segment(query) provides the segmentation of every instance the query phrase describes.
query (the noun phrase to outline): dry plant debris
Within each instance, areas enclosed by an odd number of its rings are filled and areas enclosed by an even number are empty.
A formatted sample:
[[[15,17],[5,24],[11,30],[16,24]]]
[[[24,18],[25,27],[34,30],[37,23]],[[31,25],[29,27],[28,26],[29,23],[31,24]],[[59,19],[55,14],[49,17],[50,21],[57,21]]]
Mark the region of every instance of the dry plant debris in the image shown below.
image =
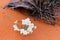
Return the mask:
[[[9,3],[9,4],[4,7],[4,8],[8,8],[11,7],[13,9],[18,9],[23,8],[31,11],[28,12],[30,12],[29,15],[35,17],[36,19],[40,19],[49,24],[54,25],[56,24],[56,13],[54,12],[55,8],[59,7],[60,5],[60,0],[13,0],[13,1]]]

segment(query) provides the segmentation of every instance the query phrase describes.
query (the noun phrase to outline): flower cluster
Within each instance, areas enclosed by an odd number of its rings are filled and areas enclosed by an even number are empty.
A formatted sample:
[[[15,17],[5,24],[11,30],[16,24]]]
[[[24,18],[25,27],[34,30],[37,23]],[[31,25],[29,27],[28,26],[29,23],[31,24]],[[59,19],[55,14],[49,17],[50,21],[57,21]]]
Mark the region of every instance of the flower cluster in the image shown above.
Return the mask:
[[[22,28],[19,29],[17,25],[16,24],[12,26],[15,28],[13,29],[19,31],[21,33],[19,34],[27,35],[33,32],[33,28],[36,29],[36,25],[35,27],[33,23],[32,24],[29,18],[28,18],[24,20],[23,18],[22,23]],[[17,21],[13,22],[16,23],[17,23]]]

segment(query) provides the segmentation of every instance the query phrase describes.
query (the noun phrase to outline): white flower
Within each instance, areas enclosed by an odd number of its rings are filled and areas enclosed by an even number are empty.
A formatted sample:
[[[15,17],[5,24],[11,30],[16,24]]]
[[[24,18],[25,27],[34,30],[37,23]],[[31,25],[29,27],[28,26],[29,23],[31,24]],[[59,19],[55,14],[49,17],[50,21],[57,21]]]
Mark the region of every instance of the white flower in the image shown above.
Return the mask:
[[[15,30],[19,31],[19,29],[17,25],[13,25],[14,30],[17,31]]]
[[[14,21],[15,25],[13,25],[15,31],[16,30],[20,32],[20,34],[27,35],[33,32],[33,28],[36,29],[36,25],[35,27],[33,23],[32,24],[29,18],[26,19],[22,20],[22,25],[26,25],[27,29],[19,29],[17,25],[16,24],[18,21],[16,19],[15,23]]]
[[[30,18],[28,18],[24,20],[30,21]]]
[[[23,35],[27,35],[28,33],[25,29],[23,32]]]
[[[25,29],[20,29],[20,33],[23,34],[24,30]]]
[[[32,31],[32,28],[28,27],[30,28],[27,28],[27,31],[30,32]]]
[[[30,32],[29,33],[26,29],[27,33],[28,35]]]
[[[20,29],[20,34],[26,35],[30,33],[26,30],[22,29]]]
[[[25,25],[29,25],[31,22],[29,18],[28,18],[24,20],[22,20],[22,24]]]
[[[30,25],[29,23],[29,27],[34,28],[34,24],[32,22]]]
[[[22,24],[26,24],[25,20],[22,20]]]

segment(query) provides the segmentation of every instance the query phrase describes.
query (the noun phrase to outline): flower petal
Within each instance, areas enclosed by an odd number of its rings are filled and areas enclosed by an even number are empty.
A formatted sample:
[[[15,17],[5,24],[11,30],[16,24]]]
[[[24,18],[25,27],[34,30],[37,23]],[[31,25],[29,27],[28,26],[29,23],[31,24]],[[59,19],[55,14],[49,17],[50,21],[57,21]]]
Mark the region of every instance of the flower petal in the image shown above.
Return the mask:
[[[19,31],[19,29],[17,25],[13,25],[14,30],[17,31],[15,30]]]

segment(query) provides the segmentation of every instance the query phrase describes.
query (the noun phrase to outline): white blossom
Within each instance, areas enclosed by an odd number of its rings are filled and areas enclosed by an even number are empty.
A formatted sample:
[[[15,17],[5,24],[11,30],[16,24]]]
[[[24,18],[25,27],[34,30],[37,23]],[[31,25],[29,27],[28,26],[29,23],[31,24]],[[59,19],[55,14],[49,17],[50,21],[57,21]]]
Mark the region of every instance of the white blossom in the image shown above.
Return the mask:
[[[28,18],[24,20],[30,21],[30,18]]]
[[[34,24],[32,23],[30,24],[29,25],[30,28],[34,28]]]
[[[20,29],[20,34],[26,35],[30,33],[26,30],[22,29]]]
[[[25,29],[20,29],[20,33],[23,34],[24,30]]]
[[[27,35],[28,33],[25,29],[23,32],[23,35]]]
[[[27,31],[30,32],[32,31],[32,28],[28,27],[30,28],[27,28]]]
[[[19,29],[17,25],[13,25],[13,27],[15,31],[19,31]]]
[[[24,20],[22,20],[22,24],[25,25],[29,25],[31,22],[29,18],[28,18]]]
[[[15,23],[14,21],[15,25],[13,25],[15,31],[16,30],[20,32],[20,34],[27,35],[33,32],[33,28],[36,29],[36,25],[35,27],[33,23],[32,24],[29,18],[26,19],[24,20],[23,18],[22,23],[22,25],[24,25],[28,26],[27,29],[22,28],[24,29],[19,29],[17,25],[15,24],[19,21],[16,20]]]

